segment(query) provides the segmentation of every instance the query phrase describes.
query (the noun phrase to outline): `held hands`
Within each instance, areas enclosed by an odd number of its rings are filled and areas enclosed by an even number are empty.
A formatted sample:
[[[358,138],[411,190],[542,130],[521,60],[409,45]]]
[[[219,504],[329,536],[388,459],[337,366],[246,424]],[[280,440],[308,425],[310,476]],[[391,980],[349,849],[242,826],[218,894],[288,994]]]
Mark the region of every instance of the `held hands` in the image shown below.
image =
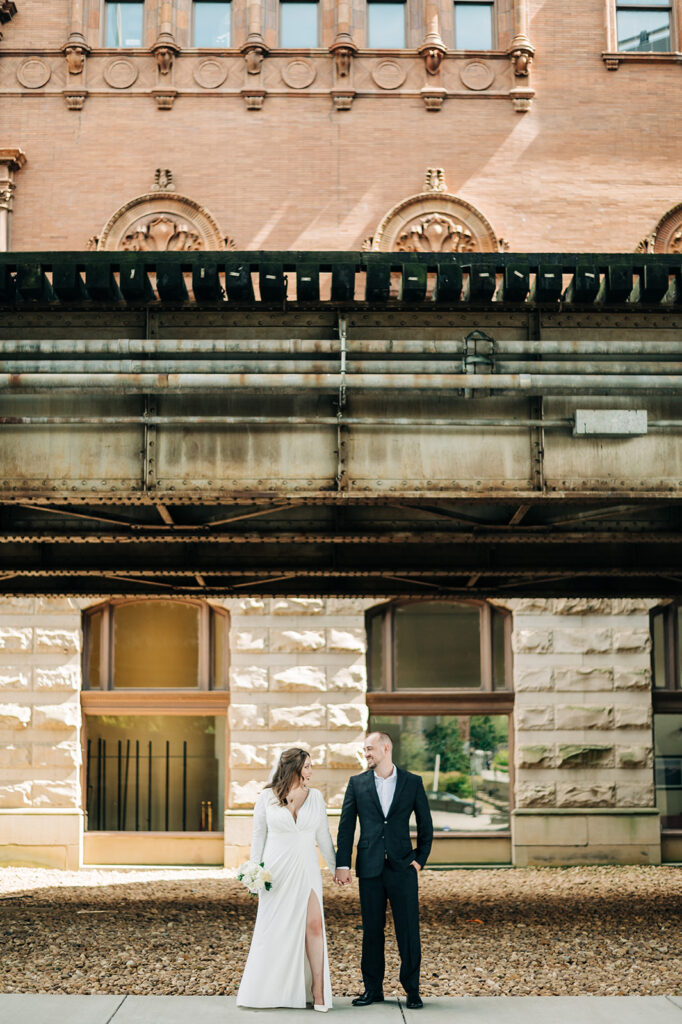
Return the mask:
[[[352,877],[350,869],[346,868],[337,868],[334,877],[334,882],[340,886],[348,885],[352,883]]]

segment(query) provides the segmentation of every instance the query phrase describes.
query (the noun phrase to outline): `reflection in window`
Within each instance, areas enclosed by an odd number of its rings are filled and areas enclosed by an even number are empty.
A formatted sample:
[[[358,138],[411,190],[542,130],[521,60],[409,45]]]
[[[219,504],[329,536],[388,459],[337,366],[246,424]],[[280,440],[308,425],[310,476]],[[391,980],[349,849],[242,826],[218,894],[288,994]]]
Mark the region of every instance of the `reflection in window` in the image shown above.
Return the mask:
[[[617,13],[618,51],[628,52],[671,51],[671,11],[669,2],[647,2],[647,0],[618,0]]]
[[[225,48],[230,46],[230,14],[231,6],[230,2],[218,2],[218,0],[196,0],[193,6],[194,19],[193,34],[193,45],[198,48]]]
[[[369,611],[367,624],[369,644],[368,663],[369,689],[374,692],[387,688],[391,690],[470,689],[500,690],[508,688],[510,677],[508,615],[492,606],[451,602],[416,601],[408,603],[383,606]]]
[[[284,48],[314,48],[318,46],[318,4],[309,0],[302,2],[295,0],[284,0],[280,4],[280,46]]]
[[[406,44],[405,33],[405,4],[370,0],[367,5],[368,15],[368,46],[372,49],[382,48],[399,49],[405,48]]]
[[[87,718],[86,789],[87,830],[182,831],[223,831],[225,758],[225,719],[212,716],[142,715],[136,716],[94,715]]]
[[[85,630],[84,678],[88,689],[175,689],[180,688],[225,689],[227,684],[227,617],[221,610],[199,602],[160,600],[114,602],[85,613]]]
[[[655,714],[654,735],[656,803],[661,815],[661,828],[666,829],[682,829],[682,714]]]
[[[129,0],[122,2],[112,2],[108,1],[105,5],[105,46],[113,48],[142,47],[143,43],[143,22],[144,6],[143,2],[133,2]]]
[[[455,2],[455,48],[459,50],[490,50],[493,46],[493,4],[476,2]]]
[[[387,732],[393,741],[393,761],[398,766],[422,776],[436,831],[447,832],[483,831],[488,832],[508,831],[509,827],[509,793],[508,719],[506,715],[448,716],[425,716],[377,715],[370,718],[369,729]]]

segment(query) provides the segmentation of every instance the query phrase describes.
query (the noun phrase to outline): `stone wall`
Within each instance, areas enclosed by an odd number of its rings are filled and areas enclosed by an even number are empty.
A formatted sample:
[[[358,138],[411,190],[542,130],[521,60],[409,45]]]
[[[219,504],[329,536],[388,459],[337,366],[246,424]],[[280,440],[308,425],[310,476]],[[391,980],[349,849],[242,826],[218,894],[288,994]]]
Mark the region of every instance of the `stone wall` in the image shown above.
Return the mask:
[[[81,640],[81,615],[77,602],[69,600],[4,598],[0,600],[0,830],[3,834],[2,860],[25,859],[62,866],[80,865],[81,825],[79,768],[81,764],[80,732]],[[21,811],[31,809],[32,823],[21,822]]]
[[[231,738],[229,808],[251,808],[283,749],[297,744],[311,750],[314,770],[313,785],[323,791],[329,807],[340,807],[348,775],[361,769],[359,756],[367,723],[364,611],[373,601],[292,598],[288,599],[247,599],[226,603],[231,613],[230,730]]]
[[[514,601],[515,757],[515,847],[517,863],[596,859],[656,860],[660,853],[654,795],[649,610],[653,602],[562,599],[550,601]],[[598,816],[610,823],[590,830],[586,822],[578,823],[576,818],[593,816],[601,808],[609,811]],[[559,827],[558,821],[561,811],[573,824]],[[638,831],[630,824],[635,817],[645,822]],[[537,831],[538,816],[546,819],[541,834]]]

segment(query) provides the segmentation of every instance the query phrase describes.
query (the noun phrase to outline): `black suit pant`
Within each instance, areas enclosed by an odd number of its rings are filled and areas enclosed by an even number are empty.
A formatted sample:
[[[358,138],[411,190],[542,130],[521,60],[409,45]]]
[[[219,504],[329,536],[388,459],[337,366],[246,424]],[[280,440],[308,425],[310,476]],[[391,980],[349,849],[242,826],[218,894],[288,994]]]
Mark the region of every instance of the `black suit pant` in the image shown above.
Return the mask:
[[[419,928],[418,873],[414,867],[393,866],[386,860],[381,874],[375,877],[362,877],[358,879],[363,927],[363,937],[361,967],[365,989],[373,994],[382,991],[385,968],[384,944],[387,902],[390,902],[401,961],[400,981],[406,992],[418,991],[421,954]]]

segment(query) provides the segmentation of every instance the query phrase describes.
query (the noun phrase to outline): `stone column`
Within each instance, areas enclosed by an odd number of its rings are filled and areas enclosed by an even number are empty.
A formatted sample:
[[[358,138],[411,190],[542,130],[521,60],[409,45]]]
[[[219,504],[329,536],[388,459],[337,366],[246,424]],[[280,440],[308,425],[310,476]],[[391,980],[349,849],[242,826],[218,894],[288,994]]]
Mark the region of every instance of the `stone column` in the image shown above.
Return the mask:
[[[433,0],[424,0],[424,17],[428,30],[423,41],[418,50],[424,61],[426,81],[421,90],[421,95],[427,110],[432,111],[438,111],[441,107],[446,94],[441,82],[441,66],[446,54],[446,48],[440,34],[439,11],[438,3]]]
[[[269,51],[263,35],[264,19],[263,0],[247,0],[247,24],[248,32],[246,40],[240,49],[244,57],[245,71],[244,85],[242,89],[242,93],[247,109],[256,110],[261,109],[266,95],[263,82],[263,62]]]
[[[26,161],[26,155],[19,149],[8,148],[0,150],[0,251],[6,252],[10,250],[11,240],[10,226],[14,192],[16,187],[14,181],[14,174],[23,167]]]
[[[231,612],[230,724],[230,786],[225,821],[225,865],[239,864],[248,854],[251,838],[252,808],[282,750],[294,745],[310,750],[314,769],[313,786],[321,790],[334,819],[339,810],[348,776],[361,770],[360,753],[367,723],[364,608],[374,602],[294,599],[245,599],[226,603]]]
[[[329,49],[333,60],[333,73],[332,100],[337,110],[347,110],[351,108],[355,93],[353,82],[353,59],[358,49],[352,37],[352,9],[350,0],[339,0],[336,5],[335,10],[336,23],[335,28],[335,38]]]
[[[23,863],[74,870],[82,866],[83,822],[80,777],[81,615],[76,603],[68,599],[0,598],[0,863]]]
[[[512,602],[514,610],[515,748],[515,808],[511,822],[514,864],[660,863],[660,829],[653,788],[653,748],[649,614],[650,602],[627,600],[561,600]]]
[[[156,85],[152,92],[159,109],[168,110],[172,108],[177,92],[174,86],[174,68],[176,57],[180,52],[180,48],[175,39],[173,31],[173,19],[174,7],[173,0],[161,0],[158,13],[158,33],[157,38],[151,48],[155,58],[157,67],[157,78]]]
[[[87,58],[91,50],[86,37],[87,15],[87,0],[72,0],[71,6],[70,29],[69,36],[63,50],[67,67],[67,84],[63,91],[64,98],[68,108],[72,110],[81,110],[87,97],[86,78]]]
[[[528,0],[512,0],[513,10],[513,21],[514,35],[507,51],[511,60],[513,75],[516,83],[510,94],[514,108],[518,113],[526,112],[530,108],[535,92],[531,86],[530,71],[535,50],[531,43],[528,33]]]

